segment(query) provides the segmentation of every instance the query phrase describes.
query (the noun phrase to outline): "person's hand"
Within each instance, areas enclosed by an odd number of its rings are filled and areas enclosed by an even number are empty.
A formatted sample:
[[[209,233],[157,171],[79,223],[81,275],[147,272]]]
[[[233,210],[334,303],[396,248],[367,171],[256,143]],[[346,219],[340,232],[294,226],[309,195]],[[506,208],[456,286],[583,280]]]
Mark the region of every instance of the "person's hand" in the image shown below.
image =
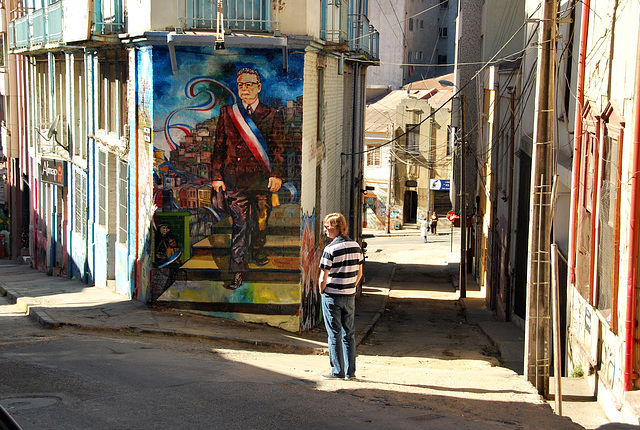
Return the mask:
[[[212,186],[215,191],[218,192],[222,189],[222,191],[226,191],[226,186],[224,182],[225,181],[212,181]]]
[[[268,181],[268,189],[273,193],[278,192],[282,185],[282,181],[280,178],[274,177],[270,177]]]

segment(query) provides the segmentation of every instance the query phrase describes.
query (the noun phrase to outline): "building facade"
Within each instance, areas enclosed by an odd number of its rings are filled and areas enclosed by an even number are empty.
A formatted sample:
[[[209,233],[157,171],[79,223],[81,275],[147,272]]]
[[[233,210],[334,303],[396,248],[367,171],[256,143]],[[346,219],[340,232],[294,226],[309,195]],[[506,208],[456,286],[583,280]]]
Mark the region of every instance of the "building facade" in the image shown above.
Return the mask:
[[[324,244],[321,219],[327,212],[344,212],[356,239],[360,237],[364,92],[367,68],[377,60],[377,34],[367,19],[366,2],[313,2],[251,1],[187,2],[183,0],[82,2],[62,0],[17,8],[9,20],[9,49],[17,64],[18,90],[17,129],[24,158],[23,174],[30,189],[28,246],[34,266],[108,288],[147,303],[247,321],[263,322],[294,331],[311,328],[318,323],[317,263]]]
[[[458,7],[458,0],[395,1],[389,0],[369,3],[369,18],[380,33],[380,51],[381,63],[379,67],[372,69],[368,75],[367,86],[398,89],[409,83],[439,76],[452,72],[455,56],[455,23]]]
[[[559,360],[561,375],[582,374],[612,421],[637,422],[633,404],[637,402],[639,357],[637,318],[638,218],[639,196],[637,186],[639,127],[639,11],[637,3],[592,0],[581,4],[568,1],[548,2],[557,8],[557,25],[553,25],[552,80],[543,79],[545,55],[545,8],[538,2],[484,2],[483,64],[477,76],[479,121],[477,208],[475,223],[478,231],[477,260],[474,266],[477,281],[486,288],[486,298],[499,320],[511,320],[525,331],[525,374],[543,395],[548,393],[549,364]],[[552,158],[542,169],[538,153],[547,142],[541,142],[546,112],[541,106],[550,98],[554,110],[550,121],[553,138]],[[511,31],[488,24],[499,15],[513,16]],[[548,217],[542,217],[541,195],[550,195],[552,211]],[[558,248],[555,266],[548,253],[542,253],[542,246],[551,244]],[[550,346],[553,336],[560,338],[560,356],[553,356]],[[558,323],[549,323],[553,307],[560,309]],[[541,173],[549,176],[548,187],[537,186]],[[551,282],[558,288],[558,302],[552,300]],[[550,268],[548,282],[540,275],[544,265]]]
[[[368,215],[367,222],[371,228],[383,229],[387,227],[394,229],[417,225],[420,219],[429,217],[434,211],[442,216],[451,210],[449,188],[452,176],[452,148],[449,143],[451,136],[450,122],[453,91],[450,86],[443,85],[439,81],[446,82],[453,78],[451,73],[440,77],[416,82],[406,86],[404,90],[395,90],[378,99],[372,100],[366,110],[366,125],[365,184],[372,189],[365,196],[365,211]]]

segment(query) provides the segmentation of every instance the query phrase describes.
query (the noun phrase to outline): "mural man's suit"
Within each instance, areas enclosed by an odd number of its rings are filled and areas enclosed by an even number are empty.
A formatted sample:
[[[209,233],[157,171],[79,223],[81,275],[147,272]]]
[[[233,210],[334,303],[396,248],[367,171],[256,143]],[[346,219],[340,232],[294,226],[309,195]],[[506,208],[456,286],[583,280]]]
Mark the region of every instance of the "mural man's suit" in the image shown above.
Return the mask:
[[[230,289],[236,289],[242,286],[242,276],[249,268],[249,259],[259,266],[267,265],[269,261],[264,249],[267,232],[267,225],[272,207],[272,193],[276,193],[281,188],[284,172],[282,155],[284,142],[284,121],[281,113],[276,109],[260,103],[258,96],[261,89],[260,76],[256,70],[244,68],[237,73],[238,94],[241,100],[235,104],[223,107],[218,118],[211,164],[211,176],[212,186],[215,193],[222,191],[226,194],[228,210],[232,219],[232,232],[229,271],[234,274],[233,279],[226,287]]]

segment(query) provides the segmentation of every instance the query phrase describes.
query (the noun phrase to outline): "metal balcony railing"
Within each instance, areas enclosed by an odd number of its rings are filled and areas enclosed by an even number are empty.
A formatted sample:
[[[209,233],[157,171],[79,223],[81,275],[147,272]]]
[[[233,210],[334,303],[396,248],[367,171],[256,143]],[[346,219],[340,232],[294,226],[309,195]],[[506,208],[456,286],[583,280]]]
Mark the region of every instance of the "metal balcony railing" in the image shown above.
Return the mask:
[[[349,20],[348,37],[350,50],[354,52],[364,53],[374,59],[379,59],[379,34],[371,24],[366,16],[361,14],[349,14]]]
[[[92,17],[93,23],[92,30],[92,34],[102,35],[123,33],[125,30],[124,16],[122,4],[122,0],[103,0],[94,2],[94,8],[92,12]]]
[[[341,0],[321,0],[321,38],[329,42],[341,44],[343,43],[347,43],[348,37],[347,27],[348,13],[347,3]]]
[[[57,2],[47,7],[46,31],[48,43],[59,42],[63,40],[63,15],[62,0]]]
[[[365,54],[373,59],[378,59],[379,49],[379,34],[370,23],[366,15],[359,13],[349,13],[349,10],[357,10],[358,3],[345,0],[321,0],[321,29],[320,34],[321,38],[330,43],[345,44],[349,44],[349,50],[355,53]]]
[[[42,8],[34,10],[28,8],[17,12],[22,15],[9,22],[9,49],[24,49],[37,48],[47,44],[62,42],[64,33],[63,28],[63,2],[72,0],[60,0]],[[104,0],[93,2],[92,19],[92,34],[104,35],[122,33],[125,28],[122,6],[122,0]]]
[[[9,30],[10,48],[15,49],[25,48],[29,46],[29,37],[30,33],[29,16],[23,16],[9,23]]]
[[[225,30],[247,31],[258,31],[275,32],[279,31],[279,20],[280,0],[223,0],[223,26]],[[180,27],[185,29],[217,30],[217,0],[177,0],[178,8],[178,22]]]

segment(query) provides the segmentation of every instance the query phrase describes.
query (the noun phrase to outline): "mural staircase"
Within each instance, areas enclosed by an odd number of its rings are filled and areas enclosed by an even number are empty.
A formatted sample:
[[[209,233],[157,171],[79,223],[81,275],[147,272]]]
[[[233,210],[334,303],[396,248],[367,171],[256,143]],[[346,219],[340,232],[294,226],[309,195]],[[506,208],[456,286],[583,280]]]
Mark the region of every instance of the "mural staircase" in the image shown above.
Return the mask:
[[[294,314],[299,311],[300,295],[300,250],[301,246],[300,229],[300,204],[284,204],[273,209],[269,220],[268,231],[265,249],[269,262],[261,267],[250,260],[249,269],[243,276],[243,286],[235,291],[224,288],[232,280],[233,274],[228,272],[231,237],[231,218],[224,219],[213,226],[211,235],[191,245],[190,257],[174,272],[172,285],[157,298],[156,304],[179,308],[186,308],[204,311],[211,311],[286,314]],[[264,305],[254,306],[263,301]]]

